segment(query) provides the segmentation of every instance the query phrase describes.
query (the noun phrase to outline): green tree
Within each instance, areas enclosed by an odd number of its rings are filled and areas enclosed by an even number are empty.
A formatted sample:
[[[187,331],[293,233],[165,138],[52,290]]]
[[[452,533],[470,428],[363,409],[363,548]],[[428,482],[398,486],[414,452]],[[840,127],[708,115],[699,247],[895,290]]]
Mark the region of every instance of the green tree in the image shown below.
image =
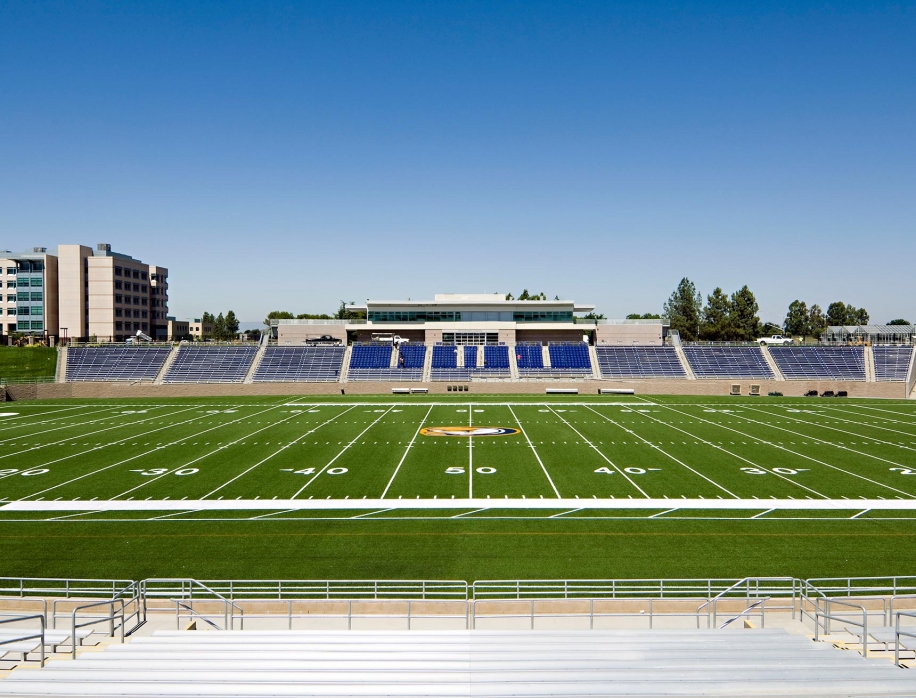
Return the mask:
[[[720,287],[717,287],[711,295],[707,296],[707,304],[702,313],[700,332],[700,337],[705,340],[712,341],[724,341],[730,337],[730,316],[731,308],[728,296],[723,291]]]
[[[804,337],[809,336],[811,332],[809,313],[807,305],[804,301],[796,300],[789,305],[787,314],[783,325],[785,333],[789,335]]]
[[[846,324],[853,325],[867,325],[870,319],[869,314],[865,308],[856,308],[852,306],[847,306],[847,320]]]
[[[205,311],[201,318],[201,323],[212,324],[214,321],[214,317],[210,312]]]
[[[813,304],[809,311],[809,318],[808,325],[811,336],[818,337],[827,330],[828,324],[825,315],[819,305]]]
[[[912,324],[907,320],[900,318],[889,321],[887,324],[890,325],[908,325]]]
[[[213,330],[212,335],[214,339],[221,340],[226,340],[226,323],[222,311],[215,319],[213,323]]]
[[[238,336],[240,324],[233,310],[230,309],[227,313],[225,319],[225,328],[226,338],[234,340]]]
[[[841,302],[834,302],[829,305],[827,311],[825,318],[828,326],[840,326],[846,324],[847,316],[847,307],[845,303]]]
[[[626,315],[626,319],[661,319],[662,317],[661,315],[652,313],[646,313],[642,314],[634,313]]]
[[[582,316],[582,319],[591,320],[598,320],[605,319],[605,315],[596,313],[593,311]]]
[[[295,317],[292,313],[285,311],[270,311],[265,319],[263,323],[265,326],[270,327],[271,321],[273,319],[294,319]]]
[[[664,305],[664,317],[668,319],[671,329],[679,332],[682,339],[688,341],[697,341],[701,319],[702,299],[694,284],[686,277],[679,282],[678,286]]]
[[[760,334],[760,319],[758,315],[759,307],[755,297],[746,284],[740,289],[731,295],[729,313],[729,338],[738,341],[754,341]]]

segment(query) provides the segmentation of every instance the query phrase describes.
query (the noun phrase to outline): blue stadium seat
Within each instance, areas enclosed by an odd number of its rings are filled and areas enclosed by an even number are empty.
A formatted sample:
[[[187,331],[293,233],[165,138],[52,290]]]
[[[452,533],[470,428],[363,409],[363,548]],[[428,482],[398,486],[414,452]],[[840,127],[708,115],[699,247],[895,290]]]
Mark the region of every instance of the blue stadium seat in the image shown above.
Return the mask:
[[[343,346],[314,347],[267,347],[264,355],[253,376],[253,382],[335,382],[339,380],[345,351]]]
[[[913,347],[907,346],[873,346],[875,365],[875,381],[905,381],[913,353]]]
[[[706,347],[686,346],[683,349],[689,363],[697,378],[728,379],[746,378],[751,379],[771,379],[775,377],[760,348],[756,346],[751,347],[733,346],[710,346]]]
[[[67,355],[66,382],[92,381],[127,381],[154,380],[161,369],[171,351],[171,347],[144,347],[136,346],[68,348]]]
[[[772,357],[787,380],[837,379],[862,381],[866,380],[864,351],[863,347],[791,347],[769,347]]]
[[[180,346],[175,359],[169,368],[162,382],[166,383],[242,383],[257,352],[257,347],[241,346],[198,346]]]
[[[601,375],[606,378],[687,378],[686,374],[674,348],[665,346],[638,346],[604,347],[600,346],[596,348]]]
[[[398,381],[421,381],[426,348],[425,344],[417,344],[411,343],[402,345],[399,350],[405,359],[405,365],[401,367],[391,368],[393,347],[389,344],[355,344],[352,349],[350,365],[348,373],[348,380],[358,382],[379,381],[383,382]]]

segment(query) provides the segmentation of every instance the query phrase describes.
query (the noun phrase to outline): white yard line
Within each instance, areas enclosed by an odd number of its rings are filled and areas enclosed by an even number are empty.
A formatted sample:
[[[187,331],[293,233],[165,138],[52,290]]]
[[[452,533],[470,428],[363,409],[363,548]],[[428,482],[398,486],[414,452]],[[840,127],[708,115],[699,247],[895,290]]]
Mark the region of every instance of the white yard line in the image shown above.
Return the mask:
[[[600,412],[587,406],[588,410],[610,422],[656,450],[675,462],[734,498],[740,498],[739,496],[705,475],[699,472],[693,468],[655,444],[628,428]]]
[[[80,434],[79,435],[32,447],[19,451],[7,453],[0,455],[0,459],[19,455],[51,446],[60,444],[75,440],[85,439],[97,434],[114,429],[126,428],[172,415],[158,415],[148,417],[129,423],[115,425],[94,431]],[[91,424],[109,418],[107,417],[102,419],[87,422],[84,424]],[[182,410],[178,410],[175,414],[188,411],[195,408],[187,408]],[[33,467],[43,467],[44,464],[32,466]],[[132,436],[126,438],[136,438]]]
[[[767,510],[759,513],[753,516],[749,517],[751,519],[756,519],[770,513],[774,511],[774,510],[775,509],[771,508]]]
[[[549,473],[546,468],[535,447],[511,406],[509,406],[510,413],[518,425],[521,431],[539,464],[556,496],[558,499],[562,498]]]
[[[641,488],[625,473],[590,441],[587,439],[564,418],[556,412],[550,404],[544,404],[548,409],[568,427],[573,431],[590,447],[603,459],[609,464],[638,491],[649,500],[650,496]]]
[[[427,421],[433,407],[430,407],[426,413],[404,452],[385,488],[380,498],[384,499],[387,494],[407,456],[412,448],[423,426]]]
[[[167,518],[180,516],[185,514],[189,514],[196,513],[203,510],[197,509],[192,509],[190,510],[186,510],[175,512],[146,519],[146,521],[151,521],[167,519]]]
[[[855,519],[865,514],[870,511],[872,510],[870,509],[865,509],[854,515],[848,518],[853,519]]]
[[[161,445],[110,465],[95,470],[23,497],[22,500],[44,494],[53,490],[137,459],[149,456],[152,452],[175,445],[192,438],[198,438],[200,435],[270,411],[277,408],[274,406],[251,415],[247,415],[207,429],[203,431],[166,444]],[[153,430],[147,434],[198,420],[198,417],[190,419]],[[120,443],[115,442],[104,446],[97,447],[81,453],[86,453]],[[73,454],[44,465],[52,464],[82,454]]]
[[[353,516],[347,518],[349,519],[357,519],[364,518],[396,510],[397,509],[391,508],[386,509],[376,510]]]
[[[670,509],[656,513],[645,518],[657,518],[662,516],[673,512],[678,511],[678,508],[672,508],[674,509]]]
[[[148,437],[148,435],[177,426],[195,421],[198,417],[193,418],[165,426],[145,432],[142,437],[138,437],[136,434],[120,439],[116,441],[103,444],[59,458],[49,461],[29,466],[31,468],[42,468],[67,460],[117,445],[132,439]],[[170,416],[181,413],[194,408],[188,408],[169,415]],[[2,475],[0,479],[11,476],[9,475]],[[131,423],[138,424],[143,421]]]
[[[63,520],[74,517],[100,513],[104,512],[106,510],[94,510],[92,511],[83,511],[56,517],[45,519],[45,521],[58,521]]]
[[[294,500],[339,458],[368,431],[382,419],[389,414],[394,407],[392,404],[389,408],[352,440],[318,472],[289,499]],[[357,502],[362,500],[353,500]]]
[[[38,426],[56,421],[60,419],[72,419],[74,415],[66,414],[35,422],[24,422],[0,429],[0,434],[15,429]],[[2,439],[0,443],[5,443],[9,441],[30,437],[34,434],[47,433],[45,432],[32,432],[34,433],[20,435]],[[110,407],[101,408],[80,413],[80,416],[91,414],[96,414],[107,410],[118,409]],[[5,425],[12,420],[35,416],[31,414],[29,415],[21,415],[9,418],[3,418],[1,423]],[[78,428],[81,424],[69,425],[73,428]],[[80,408],[67,408],[72,411]]]
[[[774,415],[758,408],[750,407],[745,407],[745,409],[771,416],[787,419],[820,429],[828,429],[834,431],[867,441],[873,441],[879,443],[909,450],[916,451],[914,448],[870,436],[866,436],[835,427],[801,418],[797,417],[793,414],[778,414]],[[876,425],[863,425],[862,423],[826,414],[823,414],[823,418],[837,420],[858,425],[867,428],[879,429],[889,431],[907,436],[911,438],[916,437],[916,434],[914,434]]]
[[[829,499],[828,496],[793,480],[780,473],[773,472],[773,470],[756,462],[739,455],[721,446],[696,435],[691,432],[675,426],[673,424],[657,418],[645,413],[641,413],[640,416],[650,419],[664,426],[675,430],[693,439],[747,464],[765,471],[784,481],[825,499]]]
[[[270,460],[290,447],[340,417],[351,411],[355,407],[351,407],[319,425],[304,433],[291,442],[282,446],[268,456],[245,470],[205,495],[200,499],[206,499],[235,481],[246,475],[264,463]],[[295,417],[302,416],[299,414],[294,414],[288,418],[275,423],[269,427],[265,427],[265,429],[275,426]],[[264,430],[259,429],[256,433]]]
[[[757,437],[749,435],[741,431],[673,408],[658,402],[659,406],[686,417],[696,419],[705,423],[733,432],[753,441],[781,450],[832,469],[871,483],[911,498],[916,498],[916,495],[907,492],[833,465],[773,442]],[[838,444],[806,436],[807,438],[841,448]],[[761,424],[768,427],[777,428],[767,424],[744,418],[752,423]],[[729,416],[740,416],[729,412]],[[858,453],[852,449],[844,449]]]
[[[473,500],[473,437],[469,435],[468,438],[469,464],[468,470],[469,480],[469,498]],[[469,423],[469,427],[473,427],[473,405],[468,403]]]
[[[459,514],[451,517],[452,519],[457,518],[461,518],[473,514],[482,512],[487,511],[490,507],[488,506]],[[444,508],[446,507],[441,507]]]
[[[558,518],[575,512],[582,511],[581,507],[574,509],[555,514],[546,518]]]
[[[286,509],[279,511],[274,511],[264,514],[256,516],[251,517],[245,520],[252,520],[263,519],[287,513],[290,513],[301,510],[295,509]]]

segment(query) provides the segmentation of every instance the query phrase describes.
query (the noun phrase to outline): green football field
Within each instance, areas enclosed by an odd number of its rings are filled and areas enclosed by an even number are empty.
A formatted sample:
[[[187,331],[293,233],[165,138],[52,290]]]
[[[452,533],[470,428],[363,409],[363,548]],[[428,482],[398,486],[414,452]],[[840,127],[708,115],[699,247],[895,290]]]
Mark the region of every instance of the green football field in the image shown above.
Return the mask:
[[[127,401],[59,401],[6,403],[0,412],[0,575],[109,577],[190,576],[201,578],[550,578],[912,574],[916,501],[916,404],[903,401],[767,398],[557,396],[547,397],[416,396],[371,398],[241,398]]]

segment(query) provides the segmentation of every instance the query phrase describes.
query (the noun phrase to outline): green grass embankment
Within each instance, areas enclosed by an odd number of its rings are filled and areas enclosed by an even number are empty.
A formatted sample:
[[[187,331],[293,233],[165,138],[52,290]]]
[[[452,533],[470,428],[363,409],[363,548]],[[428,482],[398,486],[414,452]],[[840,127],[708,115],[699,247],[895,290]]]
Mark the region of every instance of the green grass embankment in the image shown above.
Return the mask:
[[[0,378],[8,383],[49,379],[53,379],[55,375],[57,362],[57,348],[37,346],[18,347],[0,346]]]

